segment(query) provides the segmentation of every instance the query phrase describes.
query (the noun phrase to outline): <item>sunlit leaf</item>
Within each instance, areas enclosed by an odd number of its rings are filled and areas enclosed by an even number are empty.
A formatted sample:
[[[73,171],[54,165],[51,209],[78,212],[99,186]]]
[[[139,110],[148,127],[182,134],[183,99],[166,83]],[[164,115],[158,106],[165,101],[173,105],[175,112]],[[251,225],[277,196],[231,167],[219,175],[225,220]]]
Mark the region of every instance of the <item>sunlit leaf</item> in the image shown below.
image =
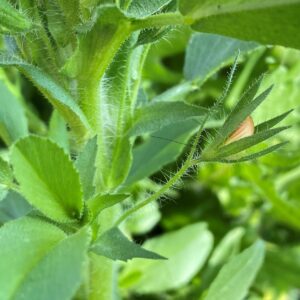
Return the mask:
[[[30,136],[20,140],[13,147],[11,155],[11,160],[16,178],[20,184],[21,192],[31,205],[37,208],[47,216],[59,222],[71,222],[81,217],[83,207],[82,194],[79,176],[67,154],[56,144],[46,139],[34,136]]]

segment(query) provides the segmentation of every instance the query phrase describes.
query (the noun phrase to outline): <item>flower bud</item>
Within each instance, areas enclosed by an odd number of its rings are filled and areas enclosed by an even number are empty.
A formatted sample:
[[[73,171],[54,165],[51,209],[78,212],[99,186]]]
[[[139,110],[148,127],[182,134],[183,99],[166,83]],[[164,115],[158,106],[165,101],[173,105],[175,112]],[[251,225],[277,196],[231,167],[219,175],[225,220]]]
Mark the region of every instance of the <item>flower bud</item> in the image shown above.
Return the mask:
[[[229,137],[225,142],[225,145],[229,144],[236,141],[249,136],[253,135],[255,130],[253,120],[251,116],[248,116],[240,125]]]

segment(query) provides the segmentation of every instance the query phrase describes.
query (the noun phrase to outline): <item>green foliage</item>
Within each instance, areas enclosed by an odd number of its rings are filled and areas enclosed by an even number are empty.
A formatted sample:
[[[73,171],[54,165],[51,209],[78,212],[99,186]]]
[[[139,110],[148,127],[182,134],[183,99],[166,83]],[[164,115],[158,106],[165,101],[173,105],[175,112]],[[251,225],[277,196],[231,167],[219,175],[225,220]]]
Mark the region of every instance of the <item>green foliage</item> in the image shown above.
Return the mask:
[[[62,115],[69,123],[73,128],[75,133],[78,133],[82,138],[86,138],[88,132],[89,126],[88,122],[80,109],[77,104],[73,101],[72,97],[63,87],[58,84],[49,76],[41,70],[33,66],[28,64],[17,57],[11,56],[5,53],[0,53],[0,65],[6,66],[11,65],[18,66],[28,77],[40,90],[50,102]]]
[[[47,254],[56,245],[65,238],[65,234],[60,230],[52,225],[36,220],[29,218],[21,218],[21,219],[8,223],[2,227],[0,232],[1,246],[1,256],[6,258],[5,260],[1,260],[1,276],[0,280],[1,284],[1,298],[8,299],[22,291],[22,285],[30,275],[34,268]],[[20,255],[20,249],[22,249],[22,255]]]
[[[69,152],[69,140],[67,128],[67,125],[63,117],[55,110],[54,110],[51,116],[51,118],[49,124],[49,138],[53,140],[54,141],[67,152]]]
[[[195,119],[185,121],[176,123],[176,124],[167,126],[162,129],[151,134],[150,138],[142,144],[134,148],[133,153],[133,160],[131,169],[124,185],[129,185],[137,181],[147,177],[160,170],[165,165],[175,160],[181,153],[189,139],[195,132],[199,126]],[[144,161],[146,156],[148,161]]]
[[[32,211],[32,208],[24,198],[19,194],[13,191],[9,191],[5,196],[3,200],[1,200],[0,205],[0,220],[1,224],[16,219],[20,218],[26,215]]]
[[[217,131],[216,135],[208,146],[203,152],[202,157],[203,160],[212,161],[226,161],[228,158],[228,162],[235,161],[243,161],[264,155],[275,150],[284,145],[284,143],[281,143],[260,151],[243,157],[235,158],[232,156],[254,146],[289,128],[290,127],[281,127],[270,129],[269,128],[275,125],[289,114],[284,114],[283,116],[279,116],[267,122],[268,126],[262,125],[258,125],[259,130],[253,135],[241,138],[238,140],[226,144],[226,141],[238,126],[263,102],[272,90],[272,86],[256,97],[255,96],[261,83],[262,77],[254,83],[242,97],[226,119],[222,127]]]
[[[299,262],[299,247],[281,247],[270,247],[266,252],[265,263],[258,276],[257,281],[262,280],[266,285],[270,285],[275,286],[281,291],[288,289],[292,284],[295,288],[299,288],[299,284],[298,277],[300,265]],[[273,274],[270,277],[266,274]]]
[[[207,269],[204,278],[206,282],[209,278],[210,279],[216,275],[223,264],[234,257],[239,251],[240,246],[242,237],[245,235],[245,229],[237,227],[227,233],[227,234],[219,243],[214,250],[208,262]]]
[[[300,159],[299,150],[299,94],[300,55],[298,51],[268,45],[279,45],[300,48],[298,34],[300,5],[299,0],[206,0],[202,1],[190,0],[88,0],[14,1],[0,0],[0,84],[0,299],[70,299],[103,300],[170,299],[174,300],[199,299],[277,299],[298,297],[300,205],[299,198]],[[255,164],[233,164],[255,159]]]
[[[264,256],[264,244],[260,241],[255,244],[238,255],[230,260],[221,270],[209,289],[205,299],[210,300],[214,299],[215,300],[222,299],[227,300],[243,300],[250,286],[263,262]]]
[[[63,299],[70,299],[78,287],[81,281],[82,268],[86,258],[84,257],[88,242],[88,232],[84,229],[66,239],[63,232],[51,225],[36,220],[24,218],[17,221],[8,223],[1,231],[1,244],[6,247],[1,249],[1,256],[5,255],[6,260],[1,262],[0,266],[2,271],[1,286],[1,298],[6,299],[13,297],[16,299],[52,299],[53,297]],[[66,279],[65,275],[66,269],[70,274]],[[17,255],[20,248],[22,251],[22,256]],[[63,283],[63,288],[56,288]]]
[[[106,122],[110,124],[109,128],[105,128],[106,124],[99,124],[99,130],[102,134],[98,135],[98,140],[97,142],[99,150],[96,162],[98,166],[101,166],[101,176],[95,179],[101,184],[103,189],[113,190],[124,181],[128,173],[131,163],[131,143],[126,133],[128,128],[132,121],[135,103],[136,101],[139,82],[139,75],[141,71],[140,66],[143,62],[143,46],[139,49],[134,49],[134,44],[136,41],[136,36],[132,36],[122,47],[117,54],[113,62],[105,74],[101,87],[102,101],[101,106],[106,112]],[[115,132],[115,136],[112,138],[112,132]],[[110,82],[109,86],[105,82]]]
[[[133,242],[129,241],[118,228],[115,227],[103,233],[95,242],[91,247],[92,251],[100,255],[104,256],[113,260],[119,260],[126,261],[135,258],[160,259],[164,259],[163,257],[153,252],[144,249],[138,245]]]
[[[192,25],[193,29],[198,31],[221,34],[245,40],[254,40],[264,44],[277,44],[300,49],[300,45],[298,40],[293,37],[297,34],[297,28],[299,24],[298,14],[300,10],[300,2],[292,0],[285,1],[279,0],[242,0],[244,1],[232,0],[227,1],[221,0],[205,0],[200,2],[196,0],[191,1],[187,0],[181,0],[179,4],[179,8],[181,12]]]
[[[268,181],[263,179],[259,169],[253,166],[246,171],[247,177],[256,185],[260,192],[266,199],[268,201],[272,204],[273,209],[278,218],[283,222],[288,224],[298,229],[300,225],[299,221],[300,211],[300,206],[298,202],[293,202],[287,201],[281,196],[277,193],[275,187]]]
[[[207,113],[207,109],[200,107],[189,105],[182,102],[156,102],[140,108],[136,110],[132,127],[129,132],[129,136],[134,136],[144,134],[150,132],[156,131],[166,126],[183,121],[189,118],[200,117],[204,117]]]
[[[31,21],[23,14],[13,7],[9,2],[5,0],[1,0],[0,5],[0,33],[11,34],[15,34],[25,32],[31,29],[32,29],[33,25]]]
[[[95,164],[97,149],[96,138],[94,138],[89,140],[86,144],[84,148],[79,154],[76,161],[75,165],[79,173],[85,199],[88,199],[94,195],[95,191],[94,181],[95,169]]]
[[[167,27],[165,28],[158,28],[160,29],[152,28],[143,30],[139,35],[138,41],[137,41],[136,45],[142,45],[156,42],[160,40],[160,39],[164,37],[169,33],[171,29]]]
[[[46,215],[55,220],[61,222],[72,222],[81,217],[83,208],[81,185],[78,174],[69,158],[59,146],[49,140],[33,136],[19,140],[12,149],[11,158],[15,176],[20,185],[21,192],[28,201]]]
[[[259,45],[253,42],[246,42],[226,37],[202,33],[197,33],[192,36],[186,52],[184,71],[185,78],[188,80],[196,80],[203,81],[205,80],[236,56],[237,52],[248,52],[258,47]],[[214,55],[207,55],[208,52]]]
[[[13,180],[13,176],[12,171],[8,162],[4,160],[4,159],[0,157],[0,184],[2,184],[6,186],[10,186],[12,184]]]
[[[213,238],[211,234],[207,229],[205,224],[201,223],[196,223],[174,232],[169,233],[156,238],[150,239],[143,245],[145,249],[159,253],[169,259],[165,261],[142,261],[136,260],[129,263],[126,267],[121,276],[121,285],[137,292],[142,293],[157,293],[180,287],[187,283],[202,267],[211,250],[213,243]],[[190,256],[189,260],[185,259]]]
[[[91,198],[88,202],[88,206],[92,215],[92,216],[96,217],[97,216],[105,209],[115,205],[128,198],[128,194],[107,194],[103,195],[102,193]]]
[[[78,106],[74,101],[71,96],[64,88],[60,86],[55,82],[48,76],[40,70],[32,66],[24,66],[20,68],[34,83],[46,97],[53,105],[62,115],[74,129],[74,132],[79,134],[85,138],[88,131],[89,126],[88,122],[82,112]]]
[[[86,230],[82,229],[82,230],[59,243],[53,248],[41,259],[39,265],[33,267],[32,270],[28,276],[23,282],[16,294],[16,298],[39,299],[53,299],[53,297],[63,299],[70,299],[80,285],[82,270],[87,258],[85,254],[87,247],[89,237]],[[63,283],[63,288],[57,290],[57,286]],[[66,279],[65,275],[67,269],[69,276]]]
[[[125,1],[127,0],[120,0],[121,4],[120,6],[124,9],[125,13],[128,17],[139,18],[143,18],[153,14],[157,12],[167,5],[167,4],[171,2],[171,0],[159,0],[149,1],[145,0],[141,1],[137,0]]]
[[[12,91],[9,90],[8,86],[5,85],[5,82],[0,79],[0,91],[1,95],[0,102],[0,136],[3,141],[8,145],[9,145],[15,141],[19,138],[26,136],[28,133],[28,127],[24,109],[19,101]]]

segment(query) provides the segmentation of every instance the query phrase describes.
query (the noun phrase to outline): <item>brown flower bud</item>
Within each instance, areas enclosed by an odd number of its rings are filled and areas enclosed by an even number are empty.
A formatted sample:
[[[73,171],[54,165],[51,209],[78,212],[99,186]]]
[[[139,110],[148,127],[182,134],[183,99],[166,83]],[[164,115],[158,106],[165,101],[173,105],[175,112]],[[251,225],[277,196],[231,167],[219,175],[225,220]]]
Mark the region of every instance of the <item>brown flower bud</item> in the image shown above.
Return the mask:
[[[249,136],[253,135],[255,130],[253,120],[251,116],[248,116],[240,125],[229,137],[225,142],[225,145],[229,144],[236,141]]]

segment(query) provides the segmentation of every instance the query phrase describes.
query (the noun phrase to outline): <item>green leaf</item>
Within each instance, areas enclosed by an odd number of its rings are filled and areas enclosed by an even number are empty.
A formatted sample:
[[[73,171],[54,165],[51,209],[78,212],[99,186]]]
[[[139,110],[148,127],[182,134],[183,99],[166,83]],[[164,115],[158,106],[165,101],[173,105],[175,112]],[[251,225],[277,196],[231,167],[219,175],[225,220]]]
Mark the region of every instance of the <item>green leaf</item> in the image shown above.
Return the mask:
[[[215,249],[208,262],[209,267],[214,267],[219,265],[223,263],[227,260],[231,258],[235,255],[236,255],[239,250],[240,243],[242,238],[245,234],[245,230],[241,227],[237,227],[228,232],[225,236],[220,242]]]
[[[97,239],[95,243],[91,248],[91,250],[99,255],[104,256],[113,260],[121,260],[126,261],[130,259],[136,258],[157,259],[164,259],[163,257],[153,252],[144,249],[135,243],[128,240],[118,228],[115,227],[105,232]]]
[[[130,185],[135,182],[151,175],[160,170],[164,166],[176,160],[186,145],[189,139],[200,125],[193,120],[188,120],[165,127],[162,129],[153,133],[144,143],[138,146],[133,149],[133,161],[131,169],[124,185]]]
[[[60,1],[49,1],[45,2],[42,9],[46,12],[52,12],[47,14],[47,30],[51,35],[52,40],[61,48],[67,47],[69,45],[73,42],[73,46],[76,42],[75,27],[80,21],[79,14],[79,0],[72,1],[72,9],[69,9],[71,5],[67,6],[64,0]],[[73,13],[73,20],[70,15],[70,13]],[[75,21],[75,24],[69,23]]]
[[[154,28],[146,29],[140,32],[136,45],[137,46],[146,44],[151,43],[157,42],[170,32],[171,28],[169,27],[165,28]]]
[[[239,50],[242,53],[248,52],[258,47],[259,45],[253,42],[246,42],[231,38],[212,34],[200,33],[194,33],[192,36],[187,48],[185,56],[184,75],[187,80],[192,80],[196,79],[200,81],[204,81],[210,76],[224,66],[235,57]]]
[[[20,290],[20,286],[30,271],[48,251],[65,238],[65,234],[56,227],[48,223],[35,219],[27,218],[23,218],[18,220],[6,223],[0,230],[0,246],[1,257],[6,259],[1,259],[0,266],[0,299],[11,299]]]
[[[273,127],[286,118],[293,110],[290,110],[282,114],[267,121],[261,123],[256,126],[255,127],[255,131],[258,132],[265,131]]]
[[[134,48],[137,38],[134,34],[130,39],[126,41],[118,52],[109,68],[106,72],[101,84],[101,106],[105,112],[105,121],[100,124],[98,132],[98,143],[97,166],[99,170],[96,181],[102,193],[111,193],[119,186],[123,183],[127,176],[130,168],[132,157],[131,151],[132,143],[126,133],[132,121],[133,113],[136,105],[136,101],[141,78],[142,67],[147,51],[143,46]],[[110,82],[109,86],[106,82]]]
[[[183,101],[189,94],[198,90],[199,86],[191,81],[187,81],[171,87],[171,88],[156,96],[152,99],[152,102],[166,102],[171,101],[169,102]]]
[[[80,15],[79,6],[80,2],[81,1],[77,0],[71,2],[68,0],[59,0],[57,1],[66,19],[66,23],[68,24],[69,28],[73,28],[79,24],[81,20],[80,19]]]
[[[67,152],[69,152],[69,136],[67,128],[67,125],[65,121],[58,112],[57,110],[54,110],[51,116],[49,126],[49,131],[48,133],[49,137]]]
[[[137,38],[133,37],[126,41],[117,53],[114,60],[106,72],[103,80],[104,84],[101,87],[102,99],[103,105],[106,105],[106,121],[110,124],[108,129],[106,123],[101,126],[102,133],[98,137],[98,145],[99,151],[97,159],[102,174],[103,185],[110,188],[114,188],[123,182],[128,173],[131,161],[131,155],[130,151],[131,147],[128,137],[124,134],[126,130],[126,124],[130,122],[134,105],[135,99],[131,98],[129,93],[131,85],[131,60],[135,58],[133,56],[134,44]],[[109,86],[105,82],[110,82]],[[114,136],[111,132],[115,132]]]
[[[285,129],[286,128],[282,128],[277,132],[278,129],[272,130],[265,132],[261,132],[258,134],[244,138],[235,142],[230,143],[222,147],[222,144],[225,142],[232,132],[237,129],[240,125],[266,98],[272,89],[271,87],[263,92],[252,101],[258,90],[261,83],[263,77],[261,76],[245,93],[237,104],[231,112],[227,117],[222,127],[218,130],[213,138],[211,143],[205,148],[202,154],[202,158],[207,161],[216,159],[220,159],[224,158],[229,155],[234,154],[252,146],[268,138]],[[221,153],[220,149],[225,150],[227,151]]]
[[[37,220],[26,218],[14,222],[10,222],[3,226],[0,231],[1,256],[6,258],[0,262],[0,278],[1,288],[0,295],[1,299],[30,299],[34,300],[43,299],[71,299],[82,281],[82,272],[86,262],[86,256],[89,240],[89,234],[86,229],[82,229],[78,233],[66,238],[62,231],[50,224]]]
[[[266,148],[265,149],[258,152],[253,153],[248,155],[242,156],[244,157],[233,159],[235,158],[225,159],[221,159],[218,161],[225,163],[236,163],[243,162],[256,159],[276,151],[281,148],[289,142],[282,142]]]
[[[20,140],[12,148],[11,159],[17,181],[20,183],[20,189],[22,194],[28,201],[31,204],[47,216],[59,222],[71,222],[81,217],[83,207],[82,194],[79,176],[69,157],[58,145],[49,140],[34,136],[30,136]]]
[[[0,184],[2,184],[6,186],[10,186],[12,184],[14,177],[13,179],[13,174],[11,169],[9,163],[6,161],[0,156]]]
[[[5,198],[0,202],[0,223],[4,223],[12,220],[17,219],[26,215],[33,210],[32,209],[32,208],[24,198],[19,194],[13,191],[9,191]]]
[[[21,104],[14,93],[5,85],[4,81],[0,80],[0,95],[1,93],[0,102],[0,136],[3,141],[8,145],[14,142],[18,139],[27,135],[28,135],[28,126],[27,121],[24,110]]]
[[[81,182],[83,190],[83,192],[85,200],[86,200],[93,196],[95,192],[94,180],[95,170],[96,169],[95,164],[97,149],[97,139],[98,138],[94,137],[87,142],[83,150],[79,154],[75,164],[76,167],[79,172]]]
[[[300,87],[297,83],[300,78],[300,56],[299,51],[292,49],[285,49],[281,48],[282,56],[293,61],[280,64],[275,69],[270,72],[268,70],[268,75],[264,79],[260,89],[263,90],[272,84],[274,85],[270,99],[262,104],[254,113],[252,116],[257,123],[266,120],[271,119],[275,116],[281,115],[284,112],[293,109],[294,110],[283,123],[285,125],[298,122],[297,109],[299,107]]]
[[[208,110],[205,108],[187,104],[183,102],[155,102],[143,107],[137,109],[134,118],[132,128],[130,129],[128,134],[131,136],[136,136],[155,131],[159,130],[166,126],[187,120],[187,119],[197,117],[202,117],[202,118],[206,115]]]
[[[300,24],[299,14],[300,8],[300,0],[205,0],[201,1],[195,0],[180,0],[179,5],[180,12],[184,15],[188,23],[192,23],[192,28],[197,31],[220,34],[244,40],[254,40],[264,44],[282,45],[287,47],[300,48],[300,41],[296,38]]]
[[[113,24],[117,25],[120,21],[124,21],[128,20],[125,15],[115,4],[111,3],[105,3],[102,5],[98,6],[97,13],[97,19],[100,20],[101,23],[105,25],[109,24]]]
[[[262,77],[254,83],[245,93],[225,120],[224,125],[218,130],[216,138],[213,143],[213,147],[218,146],[226,140],[233,131],[237,129],[240,125],[266,98],[271,91],[272,87],[271,87],[262,93],[257,97],[253,100],[258,90],[261,83]]]
[[[10,53],[6,52],[0,51],[0,66],[5,67],[5,66],[9,66],[14,65],[12,66],[23,65],[30,65],[29,63],[25,61],[21,58],[20,57]]]
[[[0,203],[4,198],[5,200],[6,195],[7,197],[8,191],[4,186],[0,185]]]
[[[266,131],[260,132],[251,136],[243,138],[235,142],[233,142],[220,148],[219,148],[217,156],[217,158],[224,158],[234,154],[238,153],[251,147],[261,142],[266,140],[283,131],[291,127],[277,127],[279,128],[274,128]]]
[[[89,133],[90,126],[85,116],[75,101],[72,97],[64,88],[59,85],[50,77],[45,73],[37,68],[29,65],[20,67],[21,71],[23,71],[27,77],[32,80],[34,85],[42,92],[52,105],[56,108],[69,124],[74,131],[81,138],[85,138]]]
[[[117,26],[124,16],[115,6],[109,5],[101,5],[96,11],[92,8],[88,9],[90,14],[93,10],[93,15],[89,21],[78,27],[78,45],[72,56],[66,62],[62,69],[68,75],[72,78],[76,77],[84,83],[87,83],[87,78],[82,74],[91,75],[97,70],[101,69],[100,75],[97,79],[97,83],[103,75],[109,64],[112,60],[120,45],[118,45],[117,49],[113,43],[117,41],[113,40],[118,34],[118,28]],[[100,63],[100,58],[105,59],[102,63],[106,63],[102,66]],[[112,54],[107,51],[112,50],[114,46]]]
[[[129,7],[125,7],[128,5],[121,5],[125,13],[128,17],[136,18],[137,19],[146,17],[157,12],[171,2],[171,0],[150,0],[152,1],[144,0],[133,0],[129,1],[126,1],[127,3],[130,2],[128,6]]]
[[[154,261],[136,260],[128,263],[121,275],[121,287],[125,287],[139,293],[161,293],[165,291],[178,288],[186,284],[197,274],[204,264],[211,250],[213,242],[212,234],[206,229],[206,225],[202,223],[196,223],[183,228],[146,241],[143,248],[159,253],[169,259],[165,261]]]
[[[244,299],[247,294],[248,290],[252,283],[263,262],[264,256],[264,245],[262,241],[258,241],[252,246],[247,249],[240,254],[231,259],[221,270],[212,284],[209,289],[205,300],[240,300]]]
[[[20,33],[25,32],[31,29],[32,29],[33,25],[31,21],[27,18],[26,17],[24,11],[23,13],[14,8],[10,3],[5,0],[1,0],[0,5],[0,33],[11,34]]]
[[[130,195],[126,194],[100,194],[95,196],[87,202],[88,207],[92,213],[94,217],[98,216],[103,210],[112,206],[126,199]]]
[[[17,66],[33,83],[44,95],[55,108],[56,108],[69,124],[74,131],[74,133],[78,134],[78,137],[82,139],[89,135],[90,126],[85,116],[75,101],[69,93],[61,86],[56,82],[47,74],[38,68],[23,61],[19,58],[11,55],[7,53],[0,53],[0,66]]]
[[[241,227],[237,227],[229,231],[222,239],[216,247],[213,252],[209,260],[206,268],[204,272],[203,271],[203,276],[202,281],[203,279],[202,288],[206,288],[219,271],[224,264],[238,253],[240,249],[241,240],[245,234],[245,230]]]
[[[71,299],[80,285],[83,278],[82,274],[87,262],[87,252],[90,239],[90,233],[85,229],[82,230],[60,242],[53,248],[48,251],[47,255],[42,258],[39,262],[39,264],[33,267],[30,273],[22,283],[19,290],[16,294],[16,299],[49,299]]]
[[[89,260],[90,265],[89,276],[89,300],[116,300],[119,298],[118,277],[118,268],[119,262],[113,261],[103,256],[99,256],[93,252],[89,252],[90,262]]]

